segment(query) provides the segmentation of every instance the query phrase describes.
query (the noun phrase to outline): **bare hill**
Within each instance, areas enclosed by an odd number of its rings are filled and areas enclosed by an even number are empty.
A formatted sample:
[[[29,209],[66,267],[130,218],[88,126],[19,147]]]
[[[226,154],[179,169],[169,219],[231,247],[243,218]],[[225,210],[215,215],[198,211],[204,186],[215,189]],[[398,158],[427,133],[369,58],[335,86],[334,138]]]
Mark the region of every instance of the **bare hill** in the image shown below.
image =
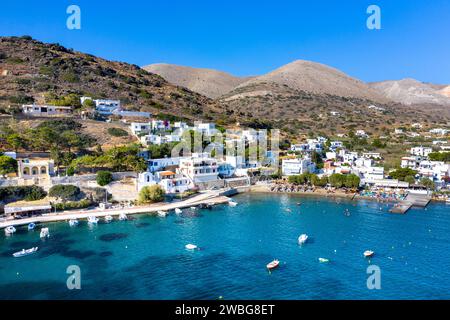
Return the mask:
[[[385,96],[385,97],[406,105],[423,105],[428,104],[443,105],[445,106],[450,105],[450,97],[445,95],[446,91],[448,95],[448,89],[443,89],[439,86],[418,81],[414,79],[407,78],[407,79],[371,83],[370,86]]]
[[[288,87],[295,90],[299,90],[316,94],[326,94],[344,97],[350,97],[354,98],[367,99],[383,103],[388,102],[382,95],[371,89],[368,85],[361,81],[351,77],[338,70],[322,64],[303,60],[298,60],[281,67],[267,74],[253,78],[241,84],[237,88],[239,89],[263,83],[268,84],[272,83]]]
[[[160,63],[158,64],[153,64],[143,67],[143,69],[155,74],[159,75],[169,82],[177,85],[182,86],[211,98],[217,98],[227,93],[249,78],[240,78],[224,72],[210,69],[181,66],[170,64]]]

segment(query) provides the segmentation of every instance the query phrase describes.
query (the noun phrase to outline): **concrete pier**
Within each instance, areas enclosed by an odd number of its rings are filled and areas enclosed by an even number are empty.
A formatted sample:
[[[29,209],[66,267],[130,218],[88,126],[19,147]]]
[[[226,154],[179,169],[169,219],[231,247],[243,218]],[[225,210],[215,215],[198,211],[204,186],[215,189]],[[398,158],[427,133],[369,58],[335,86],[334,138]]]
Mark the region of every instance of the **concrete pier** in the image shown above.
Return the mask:
[[[431,200],[431,196],[427,194],[415,194],[409,193],[405,199],[398,202],[394,207],[389,210],[391,213],[395,213],[404,214],[410,209],[414,206],[416,207],[420,207],[424,208],[428,205]]]

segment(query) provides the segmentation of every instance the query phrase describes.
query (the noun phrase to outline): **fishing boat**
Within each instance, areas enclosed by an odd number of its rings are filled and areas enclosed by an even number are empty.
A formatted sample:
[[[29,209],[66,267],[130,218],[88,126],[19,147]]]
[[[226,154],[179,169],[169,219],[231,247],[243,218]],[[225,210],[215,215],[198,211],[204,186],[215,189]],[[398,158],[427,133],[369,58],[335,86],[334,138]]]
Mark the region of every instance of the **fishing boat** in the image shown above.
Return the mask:
[[[127,220],[128,219],[126,214],[125,213],[121,213],[120,215],[119,213],[119,220],[122,221]]]
[[[324,258],[320,258],[318,259],[320,263],[325,263],[329,262],[329,259]]]
[[[374,254],[374,252],[370,250],[367,250],[363,253],[364,257],[368,258],[373,256]]]
[[[198,248],[197,245],[192,244],[189,244],[185,245],[185,248],[188,250],[196,250]]]
[[[79,222],[78,221],[77,219],[71,219],[70,221],[69,219],[69,224],[71,227],[76,226],[77,226]]]
[[[174,208],[176,209],[174,210],[177,215],[182,214],[182,210],[178,208]]]
[[[38,249],[38,247],[32,247],[34,248],[27,249],[23,249],[20,251],[16,252],[12,254],[15,257],[21,257],[35,253]]]
[[[35,223],[31,223],[27,225],[29,226],[27,227],[29,231],[34,230],[36,226]]]
[[[229,206],[234,207],[238,205],[238,203],[232,200],[231,200],[228,202]]]
[[[166,217],[167,216],[167,212],[165,211],[159,210],[157,213],[159,217]]]
[[[308,238],[308,235],[306,234],[301,234],[298,238],[298,242],[299,244],[303,244],[307,242]]]
[[[99,220],[97,217],[93,216],[89,216],[88,219],[87,218],[89,224],[97,224]]]
[[[15,233],[16,232],[16,228],[13,226],[9,226],[5,228],[5,235],[11,235]]]
[[[272,262],[268,263],[266,267],[267,267],[268,270],[272,270],[278,267],[280,262],[278,261],[280,260],[273,260]]]
[[[40,232],[40,238],[48,238],[50,236],[49,231],[49,229],[47,228],[42,228]]]
[[[114,219],[113,218],[111,215],[107,215],[106,217],[105,215],[105,222],[109,223],[110,222]]]

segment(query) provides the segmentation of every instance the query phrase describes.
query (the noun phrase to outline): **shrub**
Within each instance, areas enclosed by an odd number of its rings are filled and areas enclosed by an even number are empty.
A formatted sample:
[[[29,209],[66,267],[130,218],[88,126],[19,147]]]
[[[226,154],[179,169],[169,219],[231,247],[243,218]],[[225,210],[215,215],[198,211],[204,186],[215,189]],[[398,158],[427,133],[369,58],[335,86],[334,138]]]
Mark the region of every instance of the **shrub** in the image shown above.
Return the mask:
[[[120,128],[108,128],[107,132],[112,136],[117,137],[121,137],[128,136],[128,132]]]
[[[86,208],[92,205],[93,204],[90,200],[86,199],[83,199],[83,200],[72,202],[56,203],[52,204],[53,209],[55,209],[58,211],[76,209],[81,209]]]
[[[145,203],[149,203],[160,202],[164,200],[165,191],[158,185],[153,185],[151,186],[147,186],[142,188],[139,194],[139,202],[145,204]]]
[[[104,186],[108,184],[113,181],[112,174],[111,172],[107,171],[98,171],[97,174],[96,180],[99,186]]]
[[[25,200],[30,201],[35,200],[39,200],[45,197],[46,195],[45,191],[41,188],[37,186],[14,186],[12,187],[4,187],[0,188],[0,199],[5,202],[21,200]]]
[[[60,199],[64,201],[71,200],[75,200],[80,194],[80,190],[77,186],[73,185],[54,185],[49,191],[49,196],[54,197]]]
[[[9,156],[1,155],[0,158],[0,175],[5,175],[11,173],[13,173],[17,171],[17,161]]]
[[[41,187],[35,186],[31,186],[31,189],[29,190],[28,191],[24,198],[24,200],[29,201],[34,201],[42,199],[46,197],[47,195],[47,194]]]

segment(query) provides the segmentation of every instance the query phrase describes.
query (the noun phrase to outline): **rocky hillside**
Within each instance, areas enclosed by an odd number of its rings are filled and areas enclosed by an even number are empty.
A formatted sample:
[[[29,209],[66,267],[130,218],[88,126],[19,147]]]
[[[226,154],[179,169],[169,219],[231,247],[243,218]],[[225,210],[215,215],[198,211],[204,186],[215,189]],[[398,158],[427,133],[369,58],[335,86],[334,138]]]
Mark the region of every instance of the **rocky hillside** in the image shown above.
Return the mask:
[[[370,86],[388,98],[400,103],[408,105],[418,105],[431,104],[445,106],[450,106],[450,96],[445,95],[450,93],[448,87],[443,89],[439,86],[418,81],[414,79],[402,79],[402,80],[371,83]]]
[[[153,64],[143,67],[143,69],[155,74],[159,75],[171,83],[182,86],[211,98],[217,98],[227,93],[242,83],[248,80],[248,78],[244,78],[236,77],[227,73],[210,69],[200,68],[196,68],[181,66],[170,64],[161,63],[159,64]]]
[[[126,109],[148,111],[155,113],[165,113],[186,118],[202,118],[211,119],[221,111],[219,105],[211,99],[182,87],[171,84],[159,76],[146,71],[137,66],[121,62],[108,61],[91,55],[74,51],[57,44],[46,44],[27,37],[0,37],[0,108],[10,105],[35,102],[40,103],[58,101],[69,95],[76,96],[86,95],[98,98],[120,99]]]

